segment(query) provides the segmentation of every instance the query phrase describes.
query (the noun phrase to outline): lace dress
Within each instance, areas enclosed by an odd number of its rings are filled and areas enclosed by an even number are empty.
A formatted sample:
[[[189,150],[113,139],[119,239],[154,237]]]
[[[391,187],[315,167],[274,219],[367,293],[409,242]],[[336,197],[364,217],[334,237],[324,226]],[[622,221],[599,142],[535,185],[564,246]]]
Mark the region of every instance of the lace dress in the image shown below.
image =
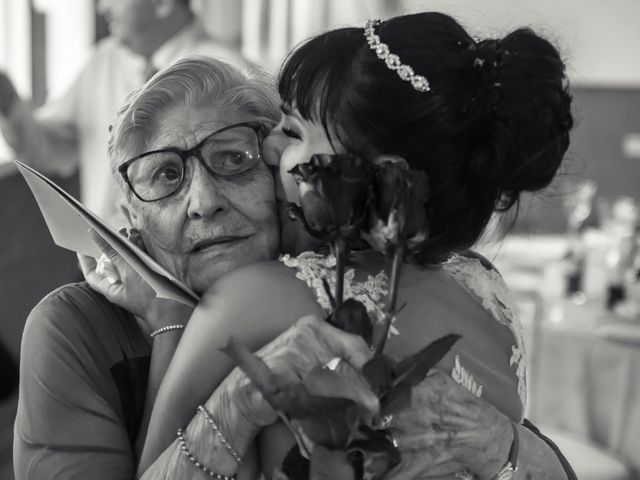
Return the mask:
[[[521,420],[526,407],[527,389],[525,358],[521,327],[515,314],[510,292],[499,273],[480,256],[455,255],[443,265],[444,271],[477,302],[481,305],[494,321],[508,329],[508,345],[491,345],[492,337],[479,338],[477,333],[470,334],[466,343],[458,342],[440,366],[457,382],[478,397],[485,397],[502,411],[516,420]],[[323,285],[323,280],[333,288],[335,284],[335,258],[331,255],[323,255],[312,252],[305,252],[296,257],[282,256],[280,260],[286,266],[296,270],[296,277],[305,282],[314,292],[318,303],[327,314],[331,310],[330,301]],[[358,300],[363,304],[374,321],[382,322],[384,299],[388,292],[388,278],[384,271],[358,282],[354,269],[347,269],[344,281],[344,297]],[[390,335],[402,335],[402,324],[393,318]],[[508,352],[501,364],[487,357],[494,357],[499,349]]]

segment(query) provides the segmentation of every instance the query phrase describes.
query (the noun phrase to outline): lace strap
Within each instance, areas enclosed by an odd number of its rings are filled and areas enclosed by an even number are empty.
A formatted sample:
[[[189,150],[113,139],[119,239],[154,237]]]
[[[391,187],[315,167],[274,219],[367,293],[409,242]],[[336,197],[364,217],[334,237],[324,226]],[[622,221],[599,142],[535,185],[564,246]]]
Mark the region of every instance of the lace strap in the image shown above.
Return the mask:
[[[317,301],[327,315],[331,310],[331,302],[326,290],[325,283],[333,291],[336,281],[336,258],[332,255],[321,255],[314,252],[305,252],[296,257],[285,255],[279,259],[285,266],[296,269],[296,277],[305,282],[314,293]],[[344,278],[344,299],[352,298],[362,303],[373,320],[377,322],[383,322],[383,302],[387,292],[387,277],[385,272],[381,271],[375,276],[370,276],[364,281],[356,281],[354,269],[347,269]],[[390,330],[392,334],[398,334],[397,330],[393,324]]]
[[[517,316],[510,291],[499,272],[486,260],[478,255],[469,256],[455,255],[443,265],[445,269],[457,283],[479,301],[484,308],[488,311],[497,322],[509,328],[514,336],[515,343],[512,347],[512,353],[510,359],[510,365],[515,368],[515,373],[518,380],[518,394],[525,412],[527,403],[527,378],[524,342],[522,333],[523,329]]]

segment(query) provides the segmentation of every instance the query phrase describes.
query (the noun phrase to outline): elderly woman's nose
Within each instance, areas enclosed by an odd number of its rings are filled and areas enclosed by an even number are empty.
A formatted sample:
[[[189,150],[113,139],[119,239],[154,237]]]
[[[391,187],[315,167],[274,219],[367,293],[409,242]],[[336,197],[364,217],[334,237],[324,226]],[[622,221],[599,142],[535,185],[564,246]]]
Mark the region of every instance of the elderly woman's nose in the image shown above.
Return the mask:
[[[194,170],[191,180],[188,186],[187,198],[188,202],[187,211],[188,216],[193,219],[210,217],[226,209],[229,204],[228,199],[225,193],[226,189],[222,182],[218,180],[206,171],[202,165],[198,165]]]

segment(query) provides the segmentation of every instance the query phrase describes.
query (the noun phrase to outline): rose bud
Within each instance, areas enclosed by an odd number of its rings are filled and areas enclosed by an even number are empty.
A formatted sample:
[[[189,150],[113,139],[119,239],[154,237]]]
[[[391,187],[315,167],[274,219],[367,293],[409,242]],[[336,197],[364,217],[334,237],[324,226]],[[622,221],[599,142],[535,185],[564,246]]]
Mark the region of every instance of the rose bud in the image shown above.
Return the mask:
[[[367,206],[370,196],[373,174],[371,164],[353,155],[322,155],[313,155],[309,163],[296,165],[290,172],[296,178],[299,188],[300,205],[290,205],[290,212],[295,219],[300,220],[311,235],[324,241],[330,241],[339,237],[348,238],[357,235],[362,224],[366,218]]]

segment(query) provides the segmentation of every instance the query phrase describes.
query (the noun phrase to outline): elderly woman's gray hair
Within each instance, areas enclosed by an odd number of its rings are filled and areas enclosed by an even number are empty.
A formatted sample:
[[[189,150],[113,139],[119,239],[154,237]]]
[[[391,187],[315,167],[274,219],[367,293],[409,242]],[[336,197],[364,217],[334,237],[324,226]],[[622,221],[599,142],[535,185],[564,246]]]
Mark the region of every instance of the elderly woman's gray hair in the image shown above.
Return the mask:
[[[280,115],[279,104],[270,76],[256,68],[241,70],[220,60],[203,56],[192,56],[180,60],[171,66],[159,72],[141,88],[130,95],[127,102],[118,112],[115,125],[111,128],[108,149],[112,172],[118,179],[120,185],[124,186],[123,180],[117,173],[117,166],[132,156],[145,150],[158,126],[157,121],[161,113],[175,106],[197,107],[209,103],[231,111],[240,110],[255,115],[257,119],[263,119],[268,123],[276,123]]]

